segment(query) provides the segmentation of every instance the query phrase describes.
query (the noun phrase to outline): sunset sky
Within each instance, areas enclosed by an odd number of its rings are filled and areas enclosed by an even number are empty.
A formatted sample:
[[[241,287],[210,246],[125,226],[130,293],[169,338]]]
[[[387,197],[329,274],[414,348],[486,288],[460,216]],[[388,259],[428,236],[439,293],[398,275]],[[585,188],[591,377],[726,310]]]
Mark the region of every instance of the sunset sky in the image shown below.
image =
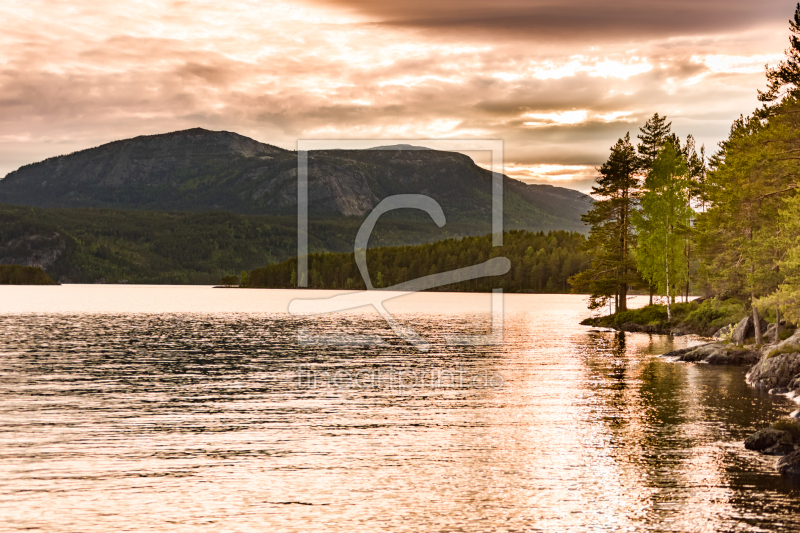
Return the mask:
[[[633,137],[650,114],[666,114],[681,137],[691,132],[711,152],[726,135],[733,119],[756,108],[756,89],[764,87],[764,64],[776,64],[788,44],[788,25],[795,3],[783,1],[660,0],[576,1],[465,0],[392,2],[364,0],[290,2],[248,1],[139,1],[119,2],[34,0],[22,2],[5,0],[0,5],[0,177],[26,163],[123,138],[197,127],[234,131],[283,148],[295,148],[298,139],[499,138],[505,141],[505,173],[521,179],[587,190],[610,146],[628,130]]]

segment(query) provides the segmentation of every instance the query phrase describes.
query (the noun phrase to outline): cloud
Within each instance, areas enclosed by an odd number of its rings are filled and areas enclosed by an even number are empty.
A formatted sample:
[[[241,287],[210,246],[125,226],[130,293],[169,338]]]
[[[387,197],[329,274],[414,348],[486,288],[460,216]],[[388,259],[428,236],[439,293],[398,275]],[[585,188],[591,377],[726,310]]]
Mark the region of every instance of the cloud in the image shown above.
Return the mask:
[[[593,41],[623,41],[644,38],[648,39],[701,34],[706,35],[730,32],[763,24],[773,24],[777,19],[783,23],[789,18],[791,6],[780,0],[767,0],[762,2],[715,0],[698,1],[692,0],[620,0],[606,1],[562,0],[555,2],[548,0],[504,0],[496,2],[487,2],[483,0],[457,0],[433,2],[426,0],[407,0],[403,2],[387,2],[379,0],[318,0],[317,5],[338,6],[368,18],[380,25],[417,28],[458,33],[477,30],[482,36],[495,33],[506,39],[510,34],[527,38],[565,40],[586,43]]]
[[[763,63],[778,61],[786,44],[789,9],[770,0],[755,7],[745,2],[605,2],[522,2],[510,0],[489,4],[482,2],[396,4],[347,1],[304,4],[239,0],[219,4],[150,0],[129,4],[106,2],[36,0],[0,6],[0,176],[29,162],[123,138],[198,126],[232,131],[291,149],[299,138],[499,138],[505,140],[506,162],[518,177],[585,189],[595,167],[602,163],[617,138],[636,129],[654,112],[668,115],[680,136],[692,133],[710,148],[727,134],[732,119],[757,107],[755,89],[764,86]]]

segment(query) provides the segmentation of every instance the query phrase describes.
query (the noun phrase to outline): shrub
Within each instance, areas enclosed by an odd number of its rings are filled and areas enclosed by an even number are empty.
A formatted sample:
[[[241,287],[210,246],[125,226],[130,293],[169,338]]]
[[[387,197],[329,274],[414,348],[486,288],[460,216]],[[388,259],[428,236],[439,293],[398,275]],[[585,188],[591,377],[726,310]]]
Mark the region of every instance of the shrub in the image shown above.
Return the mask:
[[[661,305],[651,305],[638,309],[630,310],[618,313],[614,316],[614,322],[620,325],[629,322],[634,322],[638,324],[659,325],[667,323],[667,311],[665,306]]]
[[[698,330],[706,330],[712,328],[720,328],[730,324],[736,324],[745,316],[747,312],[743,303],[735,299],[729,299],[721,301],[716,298],[710,298],[702,302],[692,311],[688,315],[685,320],[686,324]]]
[[[0,265],[0,284],[21,285],[52,285],[56,284],[49,275],[39,268],[19,265]]]
[[[218,281],[218,284],[227,287],[239,286],[239,278],[234,275],[230,275],[222,278]]]

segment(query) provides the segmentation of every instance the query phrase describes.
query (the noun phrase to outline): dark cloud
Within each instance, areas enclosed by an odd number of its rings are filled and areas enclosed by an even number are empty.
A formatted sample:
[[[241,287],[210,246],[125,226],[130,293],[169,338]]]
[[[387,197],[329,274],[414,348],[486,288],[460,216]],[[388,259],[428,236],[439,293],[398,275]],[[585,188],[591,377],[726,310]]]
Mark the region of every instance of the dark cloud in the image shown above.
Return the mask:
[[[535,40],[560,39],[588,42],[592,40],[623,40],[684,35],[724,33],[766,23],[771,25],[777,20],[787,20],[792,7],[786,1],[766,0],[758,2],[747,0],[626,0],[604,1],[574,0],[503,0],[499,1],[467,0],[434,1],[426,0],[409,0],[402,2],[388,2],[381,0],[315,0],[316,4],[341,7],[369,16],[381,25],[459,31],[469,30],[508,36],[510,32]]]

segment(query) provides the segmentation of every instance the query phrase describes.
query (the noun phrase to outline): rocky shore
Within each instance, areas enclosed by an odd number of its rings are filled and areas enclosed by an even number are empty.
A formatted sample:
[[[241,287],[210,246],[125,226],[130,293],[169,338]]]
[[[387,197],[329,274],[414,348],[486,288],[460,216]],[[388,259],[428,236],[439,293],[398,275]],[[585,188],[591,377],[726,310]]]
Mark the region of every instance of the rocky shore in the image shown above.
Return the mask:
[[[774,329],[772,329],[773,342],[762,346],[736,344],[733,340],[714,342],[666,353],[662,357],[672,357],[679,361],[698,363],[719,364],[752,365],[746,375],[747,383],[753,387],[767,391],[771,394],[783,395],[800,404],[800,329],[783,341],[774,342]],[[760,429],[745,440],[745,448],[767,455],[780,456],[776,466],[781,475],[800,478],[800,410],[792,413],[789,418],[776,421],[768,428]],[[720,337],[730,335],[737,340],[747,339],[753,322],[751,317],[749,322],[745,318],[737,325],[733,332],[721,332]]]

